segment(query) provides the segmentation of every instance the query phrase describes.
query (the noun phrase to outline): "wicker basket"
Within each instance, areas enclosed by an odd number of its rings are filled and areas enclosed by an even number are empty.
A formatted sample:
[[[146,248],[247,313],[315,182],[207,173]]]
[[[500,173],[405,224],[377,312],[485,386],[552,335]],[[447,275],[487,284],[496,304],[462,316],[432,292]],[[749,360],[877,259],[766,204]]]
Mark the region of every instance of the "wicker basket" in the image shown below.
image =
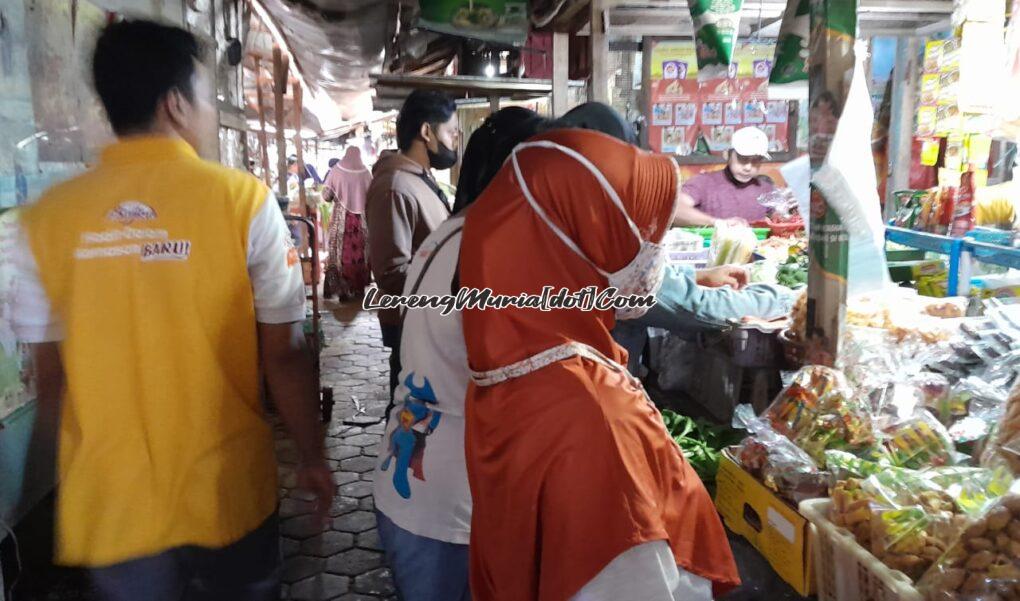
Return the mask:
[[[859,545],[850,532],[833,524],[828,518],[832,499],[812,499],[801,502],[799,512],[811,523],[814,534],[814,560],[817,583],[817,596],[819,601],[923,601],[924,597],[904,573],[888,568],[871,553]]]

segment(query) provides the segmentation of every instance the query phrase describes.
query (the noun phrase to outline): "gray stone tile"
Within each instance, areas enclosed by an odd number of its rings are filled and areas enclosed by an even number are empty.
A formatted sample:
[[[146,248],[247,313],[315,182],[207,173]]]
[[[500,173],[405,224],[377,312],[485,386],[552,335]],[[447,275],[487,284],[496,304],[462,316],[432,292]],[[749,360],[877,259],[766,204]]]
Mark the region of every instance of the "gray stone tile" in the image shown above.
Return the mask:
[[[336,472],[334,475],[334,479],[337,483],[339,487],[350,483],[355,482],[360,480],[360,474],[353,472]]]
[[[334,601],[379,601],[379,597],[372,596],[368,596],[356,593],[349,593],[338,598]]]
[[[370,482],[359,481],[343,485],[338,488],[341,495],[357,498],[362,498],[372,494],[373,490],[373,484]]]
[[[341,496],[335,496],[330,512],[331,517],[337,517],[354,511],[359,508],[359,500],[354,498]]]
[[[382,553],[360,549],[354,549],[339,554],[330,558],[327,562],[325,570],[330,573],[352,576],[357,576],[375,569],[384,565],[384,557]]]
[[[374,503],[374,496],[369,496],[359,499],[358,505],[360,509],[368,511],[374,511],[375,508]]]
[[[301,545],[301,553],[305,555],[327,558],[354,547],[355,538],[353,534],[345,532],[328,531],[304,541]]]
[[[279,504],[279,514],[282,519],[285,519],[297,516],[311,514],[314,510],[314,503],[294,498],[287,498],[281,500]]]
[[[280,544],[281,551],[284,557],[290,557],[295,555],[299,552],[301,545],[300,541],[284,537],[281,537]]]
[[[308,502],[314,502],[316,499],[314,493],[301,489],[295,489],[290,491],[289,497],[298,500]]]
[[[302,555],[298,555],[285,560],[282,575],[282,580],[287,583],[291,584],[322,572],[325,568],[326,563],[325,559]]]
[[[342,440],[338,437],[331,436],[327,436],[324,441],[324,448],[328,449],[342,445]]]
[[[375,469],[375,461],[372,457],[362,456],[346,459],[341,461],[340,466],[343,471],[362,473],[372,471]]]
[[[324,526],[316,515],[304,515],[283,520],[280,530],[283,535],[297,540],[304,540],[320,534],[324,530]]]
[[[354,580],[353,590],[360,593],[380,596],[391,595],[396,593],[392,578],[392,574],[388,568],[380,568],[358,576]]]
[[[333,574],[323,573],[305,579],[295,583],[290,587],[289,598],[295,601],[329,601],[347,593],[350,588],[350,578]]]
[[[377,445],[381,437],[378,435],[366,434],[362,433],[345,439],[345,444],[363,447]]]
[[[356,457],[361,454],[361,447],[348,444],[347,444],[325,449],[325,454],[327,458],[335,460],[342,460],[354,457]]]
[[[366,432],[368,433],[382,435],[385,433],[385,425],[380,419],[380,422],[366,428]]]
[[[374,481],[374,477],[375,473],[374,471],[367,471],[369,472],[362,473],[360,480],[370,482]]]
[[[363,549],[378,551],[383,551],[379,534],[377,529],[373,529],[357,535],[356,546]]]
[[[341,516],[334,519],[333,525],[333,529],[338,531],[352,533],[359,533],[367,531],[375,527],[376,523],[375,515],[369,512],[359,510]]]

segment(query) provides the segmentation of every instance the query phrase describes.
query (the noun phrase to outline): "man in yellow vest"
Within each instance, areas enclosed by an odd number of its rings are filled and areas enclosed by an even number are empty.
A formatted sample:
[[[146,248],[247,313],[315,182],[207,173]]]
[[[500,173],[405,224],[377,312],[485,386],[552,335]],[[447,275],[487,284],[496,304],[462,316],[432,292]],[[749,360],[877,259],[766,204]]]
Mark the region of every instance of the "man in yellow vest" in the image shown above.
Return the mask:
[[[317,417],[317,385],[302,329],[305,293],[298,259],[274,196],[252,175],[201,160],[196,153],[201,136],[217,126],[209,73],[202,67],[200,43],[187,31],[144,21],[127,21],[109,25],[97,40],[93,68],[94,83],[118,141],[105,149],[95,169],[50,189],[20,217],[24,244],[17,254],[13,320],[20,339],[35,345],[40,415],[59,416],[59,441],[56,554],[58,563],[88,567],[104,600],[157,601],[186,599],[275,600],[279,598],[279,555],[276,512],[278,487],[273,434],[259,403],[260,361],[279,415],[297,444],[300,457],[299,484],[313,492],[320,512],[327,512],[336,486],[322,453],[323,435]]]

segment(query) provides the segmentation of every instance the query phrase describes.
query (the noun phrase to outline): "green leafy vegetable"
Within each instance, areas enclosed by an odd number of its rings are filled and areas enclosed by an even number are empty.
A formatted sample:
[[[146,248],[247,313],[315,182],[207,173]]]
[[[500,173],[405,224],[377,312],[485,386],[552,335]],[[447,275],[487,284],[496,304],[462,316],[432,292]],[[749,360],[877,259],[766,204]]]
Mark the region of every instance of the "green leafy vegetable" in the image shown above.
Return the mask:
[[[678,445],[686,458],[704,483],[714,481],[719,464],[722,448],[738,443],[743,437],[743,433],[723,425],[716,425],[701,419],[694,419],[665,409],[662,414],[667,429]]]

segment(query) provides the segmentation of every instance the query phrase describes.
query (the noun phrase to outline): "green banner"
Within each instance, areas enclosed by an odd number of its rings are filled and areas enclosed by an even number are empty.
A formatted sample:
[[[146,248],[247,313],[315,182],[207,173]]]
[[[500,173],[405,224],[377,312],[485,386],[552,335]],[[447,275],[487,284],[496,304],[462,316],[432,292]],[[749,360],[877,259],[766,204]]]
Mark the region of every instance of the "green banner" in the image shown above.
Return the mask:
[[[856,28],[856,0],[811,0],[811,54],[809,58],[809,154],[812,170],[819,169],[828,153],[844,105],[855,60],[853,45]],[[807,317],[807,360],[812,364],[834,365],[845,323],[849,246],[849,235],[838,215],[821,192],[813,188],[811,199]]]
[[[525,0],[420,0],[420,16],[418,27],[436,32],[512,45],[523,45],[526,41],[529,29],[528,6]]]

